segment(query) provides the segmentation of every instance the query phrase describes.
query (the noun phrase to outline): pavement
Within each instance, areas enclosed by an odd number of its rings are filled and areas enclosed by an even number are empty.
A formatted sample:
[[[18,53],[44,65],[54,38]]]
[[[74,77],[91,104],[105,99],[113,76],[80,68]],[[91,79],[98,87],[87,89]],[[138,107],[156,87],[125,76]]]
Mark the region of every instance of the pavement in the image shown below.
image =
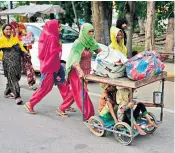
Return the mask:
[[[58,89],[54,86],[53,90],[35,107],[37,114],[33,115],[27,113],[23,106],[16,105],[14,100],[4,98],[3,94],[6,82],[6,78],[0,73],[0,145],[0,153],[86,153],[136,153],[174,153],[174,116],[175,112],[174,105],[174,82],[165,82],[165,93],[164,100],[165,104],[163,121],[157,130],[152,134],[144,136],[137,136],[129,146],[125,146],[116,141],[112,134],[106,137],[98,137],[92,134],[83,123],[81,114],[75,104],[72,105],[78,110],[74,113],[69,113],[70,117],[68,118],[62,118],[56,114],[56,110],[62,101]],[[134,94],[135,98],[145,100],[152,100],[153,91],[160,91],[160,82],[157,82],[138,89],[136,93]],[[90,96],[96,110],[97,110],[101,89],[99,85],[95,83],[89,83],[88,87]],[[28,89],[26,77],[23,75],[20,82],[22,98],[25,102],[29,100],[34,91]],[[149,108],[149,111],[155,114],[159,120],[160,108]],[[166,64],[166,70],[174,72],[174,64]],[[39,83],[39,75],[37,78],[37,86]],[[98,115],[97,111],[95,115]]]

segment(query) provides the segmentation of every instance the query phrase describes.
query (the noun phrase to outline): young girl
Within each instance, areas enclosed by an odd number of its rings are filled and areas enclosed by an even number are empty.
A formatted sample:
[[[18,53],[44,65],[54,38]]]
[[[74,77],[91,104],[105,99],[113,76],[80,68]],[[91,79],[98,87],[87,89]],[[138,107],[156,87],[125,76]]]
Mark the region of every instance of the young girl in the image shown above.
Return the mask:
[[[118,123],[118,120],[116,116],[116,106],[115,108],[116,104],[114,100],[113,100],[115,96],[114,94],[116,94],[113,92],[116,92],[114,87],[112,86],[110,86],[106,84],[101,84],[101,86],[103,90],[101,95],[100,100],[98,111],[100,115],[101,116],[106,120],[110,120],[111,118],[112,115],[112,117],[115,122],[115,124]],[[110,115],[111,113],[111,116]]]

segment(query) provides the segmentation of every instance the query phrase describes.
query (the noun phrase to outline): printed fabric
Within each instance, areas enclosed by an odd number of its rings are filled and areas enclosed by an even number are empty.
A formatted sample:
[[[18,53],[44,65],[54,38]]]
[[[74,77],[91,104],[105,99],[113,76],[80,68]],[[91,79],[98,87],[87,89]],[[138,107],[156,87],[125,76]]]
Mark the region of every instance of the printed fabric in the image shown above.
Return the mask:
[[[160,59],[160,55],[157,52],[153,51],[144,51],[136,55],[130,59],[128,61],[126,64],[126,70],[128,78],[132,79],[133,80],[139,80],[150,77],[154,75],[158,75],[159,74],[164,70],[165,66],[161,61]]]

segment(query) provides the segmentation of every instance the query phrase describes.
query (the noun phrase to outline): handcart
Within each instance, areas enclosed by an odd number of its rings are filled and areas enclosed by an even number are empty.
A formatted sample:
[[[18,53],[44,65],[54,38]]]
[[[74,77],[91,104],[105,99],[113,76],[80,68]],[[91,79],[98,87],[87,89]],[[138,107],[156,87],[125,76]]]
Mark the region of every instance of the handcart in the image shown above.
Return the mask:
[[[155,75],[151,77],[137,81],[133,81],[126,77],[122,78],[114,79],[97,76],[95,74],[87,75],[83,81],[82,86],[83,86],[82,91],[82,108],[83,120],[86,126],[88,127],[91,132],[97,136],[105,136],[105,134],[110,132],[114,134],[115,139],[116,139],[121,143],[125,145],[129,145],[132,141],[139,133],[134,127],[133,122],[134,118],[133,117],[133,109],[131,109],[131,125],[128,124],[124,122],[119,122],[115,124],[114,120],[107,121],[106,122],[102,116],[93,116],[89,118],[89,120],[84,121],[84,102],[85,104],[84,97],[84,81],[91,81],[99,83],[104,83],[109,85],[123,87],[130,88],[131,90],[130,102],[134,102],[136,103],[140,102],[144,103],[145,107],[159,107],[160,109],[160,120],[157,120],[155,116],[150,112],[148,112],[149,115],[151,119],[154,123],[159,124],[162,122],[163,118],[163,111],[164,103],[163,105],[164,95],[164,83],[165,79],[167,76],[167,72],[163,72],[158,75]],[[154,102],[150,102],[136,101],[133,97],[133,93],[135,89],[145,86],[152,83],[157,81],[161,81],[161,92],[154,92],[153,101]],[[137,120],[137,124],[141,125],[145,124],[143,125],[149,124],[144,116],[140,115],[139,120]],[[141,128],[148,134],[154,133],[153,132],[157,129],[154,127],[144,127],[146,128]]]

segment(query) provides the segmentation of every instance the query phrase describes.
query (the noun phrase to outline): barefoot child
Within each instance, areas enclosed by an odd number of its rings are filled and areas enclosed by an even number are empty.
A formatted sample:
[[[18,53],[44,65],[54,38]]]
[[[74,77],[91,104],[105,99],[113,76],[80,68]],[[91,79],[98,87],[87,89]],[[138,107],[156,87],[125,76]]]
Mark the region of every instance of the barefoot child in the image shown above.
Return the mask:
[[[113,102],[113,95],[114,91],[116,92],[114,87],[106,84],[101,84],[101,86],[103,89],[102,96],[101,94],[100,100],[99,107],[98,111],[101,117],[102,116],[105,120],[109,120],[111,119],[111,115],[112,117],[115,122],[115,125],[118,121],[115,113],[115,106],[116,104],[114,100]]]
[[[118,120],[121,121],[128,123],[129,125],[131,124],[130,120],[131,118],[131,114],[130,109],[131,109],[134,107],[134,103],[128,101],[130,101],[130,91],[131,93],[130,89],[125,88],[121,88],[117,90],[116,99],[118,106],[119,104],[118,108],[117,117],[118,115]],[[137,125],[136,121],[139,116],[140,112],[141,111],[144,116],[145,116],[148,121],[148,126],[152,126],[157,128],[158,126],[154,123],[151,121],[150,116],[149,116],[147,111],[146,108],[143,103],[138,103],[136,107],[133,112],[134,121],[134,125],[136,129],[137,129],[141,136],[142,135],[146,135],[146,133],[141,129],[139,125]]]

